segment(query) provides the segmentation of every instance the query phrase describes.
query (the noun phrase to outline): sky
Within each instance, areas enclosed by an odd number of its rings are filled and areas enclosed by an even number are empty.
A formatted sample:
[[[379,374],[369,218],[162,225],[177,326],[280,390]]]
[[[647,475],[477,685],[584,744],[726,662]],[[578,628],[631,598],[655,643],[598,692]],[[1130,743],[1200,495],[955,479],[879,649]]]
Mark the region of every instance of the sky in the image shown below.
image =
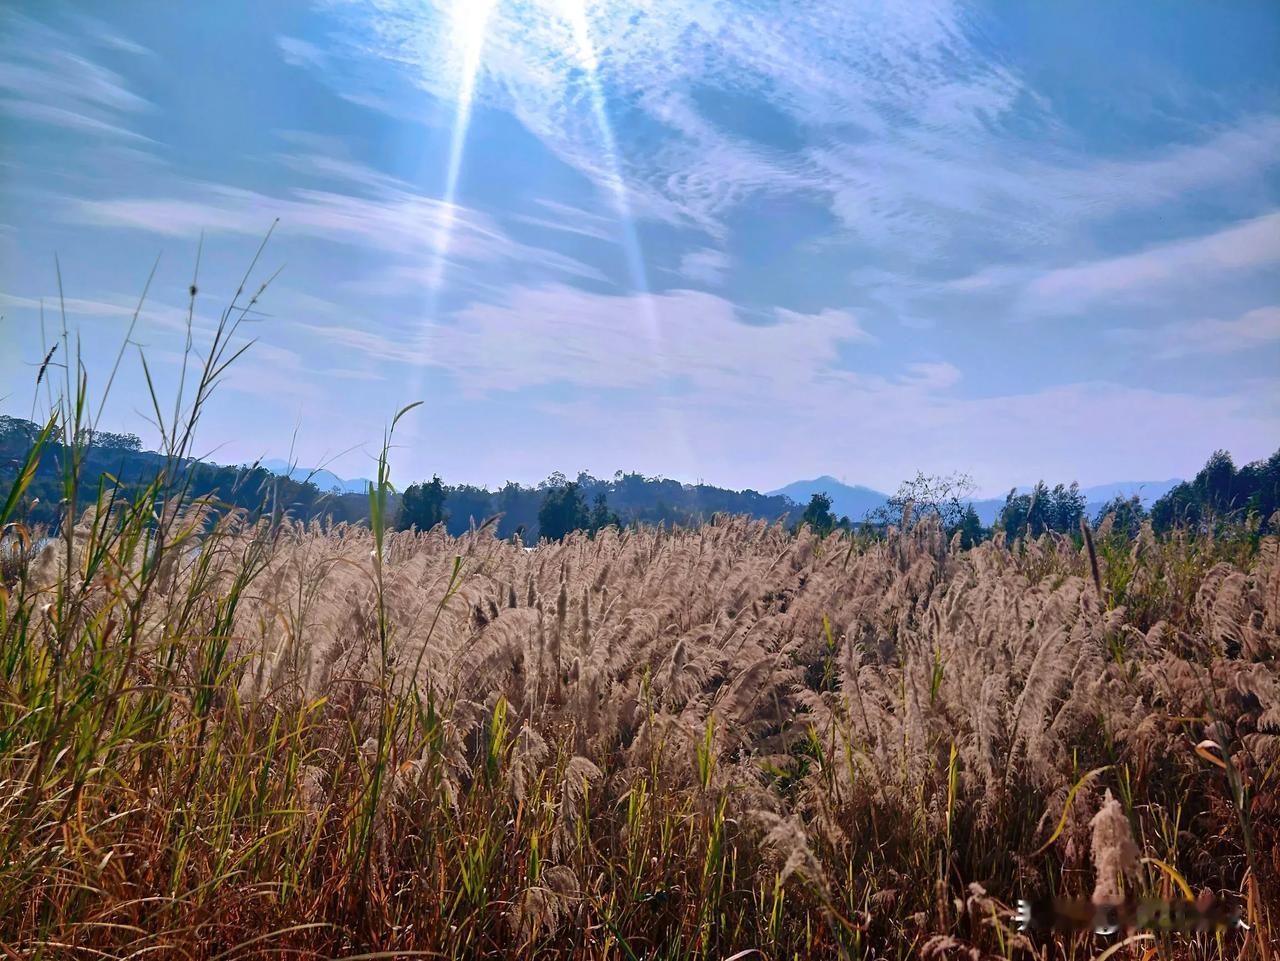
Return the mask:
[[[1219,447],[1246,463],[1280,446],[1280,4],[1261,2],[1002,3],[692,0],[484,0],[179,4],[156,0],[103,3],[15,2],[0,11],[0,411],[27,417],[47,403],[33,388],[40,361],[65,322],[98,395],[126,345],[99,426],[156,440],[139,352],[164,398],[173,399],[187,340],[198,354],[275,222],[248,289],[271,279],[240,335],[255,342],[224,378],[200,425],[199,450],[222,464],[285,456],[347,476],[367,476],[394,412],[421,399],[396,430],[391,473],[402,484],[438,473],[449,483],[536,482],[554,471],[610,476],[618,469],[763,491],[821,473],[887,490],[917,471],[969,473],[984,494],[1043,479],[1093,483],[1189,476]]]

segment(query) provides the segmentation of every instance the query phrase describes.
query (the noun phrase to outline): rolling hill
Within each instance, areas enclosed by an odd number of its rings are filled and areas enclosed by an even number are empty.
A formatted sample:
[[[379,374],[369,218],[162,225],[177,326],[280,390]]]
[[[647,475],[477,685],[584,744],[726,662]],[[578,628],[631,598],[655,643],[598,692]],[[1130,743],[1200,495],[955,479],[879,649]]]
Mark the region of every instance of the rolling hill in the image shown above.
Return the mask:
[[[309,481],[323,492],[356,493],[366,493],[370,482],[367,478],[357,478],[345,479],[325,469],[308,468],[290,465],[288,461],[278,458],[273,458],[260,461],[259,466],[273,473],[290,478],[301,483]]]
[[[866,513],[884,504],[890,495],[862,485],[848,485],[827,474],[814,479],[797,481],[770,492],[770,496],[785,496],[802,506],[808,503],[814,493],[825,493],[831,498],[833,513],[847,516],[854,521],[861,521]]]

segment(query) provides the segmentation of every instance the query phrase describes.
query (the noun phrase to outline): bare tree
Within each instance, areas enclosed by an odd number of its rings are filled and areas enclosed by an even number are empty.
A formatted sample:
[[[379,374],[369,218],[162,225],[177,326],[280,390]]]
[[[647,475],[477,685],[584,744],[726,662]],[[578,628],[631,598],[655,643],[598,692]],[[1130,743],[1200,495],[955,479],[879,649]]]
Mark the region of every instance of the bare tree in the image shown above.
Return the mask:
[[[928,475],[919,471],[914,478],[902,482],[897,491],[883,506],[868,513],[867,520],[871,523],[880,525],[895,524],[911,526],[925,516],[938,516],[946,530],[952,531],[962,523],[975,487],[971,477],[963,472],[944,475]]]

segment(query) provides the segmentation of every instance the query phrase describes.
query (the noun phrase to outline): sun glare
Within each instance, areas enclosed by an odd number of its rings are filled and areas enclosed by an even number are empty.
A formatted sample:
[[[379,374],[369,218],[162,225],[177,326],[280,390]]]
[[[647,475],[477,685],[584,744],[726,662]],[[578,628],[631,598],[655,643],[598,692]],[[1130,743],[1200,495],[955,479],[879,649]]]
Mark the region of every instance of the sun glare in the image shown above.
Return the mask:
[[[442,281],[456,217],[456,199],[466,140],[489,20],[497,0],[456,0],[451,16],[451,33],[461,54],[461,62],[455,116],[452,130],[443,199],[445,206],[437,227],[434,256],[430,279],[430,288],[434,297]]]
[[[560,0],[560,7],[571,28],[578,66],[582,71],[600,140],[601,158],[606,169],[606,178],[622,231],[622,242],[630,281],[638,302],[641,320],[650,343],[653,363],[660,372],[667,373],[669,367],[660,324],[649,283],[612,123],[609,116],[600,74],[600,65],[587,14],[587,0]],[[688,463],[692,463],[692,449],[682,422],[675,410],[667,409],[667,434]]]
[[[457,218],[457,196],[467,136],[489,21],[498,0],[455,0],[451,14],[450,33],[451,41],[461,53],[454,120],[451,133],[442,202],[433,237],[431,261],[427,278],[427,299],[424,322],[429,324],[435,320]],[[413,390],[416,395],[424,370],[421,364],[414,367]]]
[[[558,51],[566,66],[564,96],[570,96],[569,84],[583,84],[598,139],[600,179],[604,184],[617,217],[629,285],[636,303],[644,338],[648,340],[654,368],[662,375],[669,369],[666,347],[645,264],[614,129],[609,116],[599,57],[592,33],[587,0],[548,0],[549,14],[569,27],[568,51]],[[427,285],[426,324],[434,321],[438,312],[458,216],[458,190],[463,169],[466,143],[489,35],[499,17],[517,15],[512,11],[501,9],[503,0],[456,0],[449,13],[448,40],[455,52],[457,67],[456,105],[448,153],[441,213],[435,227]],[[669,407],[664,414],[668,436],[687,464],[692,462],[693,452],[679,414]],[[415,377],[421,377],[422,365],[417,365]]]

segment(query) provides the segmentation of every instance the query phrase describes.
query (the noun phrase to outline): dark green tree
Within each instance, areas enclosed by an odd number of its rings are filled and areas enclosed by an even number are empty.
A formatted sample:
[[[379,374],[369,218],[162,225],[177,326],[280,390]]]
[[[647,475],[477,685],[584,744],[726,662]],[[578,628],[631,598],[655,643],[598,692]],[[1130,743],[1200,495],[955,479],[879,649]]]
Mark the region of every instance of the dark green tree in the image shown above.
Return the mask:
[[[968,549],[990,537],[990,531],[982,525],[980,518],[973,506],[968,504],[957,527],[961,535],[961,548]]]
[[[420,531],[427,531],[447,521],[445,506],[447,492],[438,475],[434,475],[430,482],[411,485],[403,492],[397,526],[402,530],[414,528]]]
[[[1155,529],[1162,533],[1174,527],[1197,529],[1211,529],[1222,523],[1233,523],[1253,514],[1268,532],[1269,519],[1280,506],[1280,450],[1266,460],[1255,461],[1237,470],[1228,452],[1221,450],[1214,452],[1193,480],[1179,484],[1152,505],[1151,518]]]
[[[558,477],[553,476],[552,480],[546,485],[544,497],[538,512],[540,536],[559,541],[572,531],[589,528],[590,518],[579,484],[574,481],[565,481],[562,475]]]
[[[1269,458],[1249,464],[1240,470],[1237,480],[1246,496],[1245,507],[1247,511],[1260,517],[1265,524],[1280,508],[1280,449]]]
[[[1011,537],[1021,536],[1029,533],[1033,536],[1038,536],[1045,528],[1046,509],[1049,491],[1047,487],[1042,481],[1037,483],[1029,493],[1018,494],[1016,489],[1011,489],[996,524]]]
[[[1026,535],[1037,537],[1049,530],[1070,534],[1077,533],[1086,505],[1086,499],[1075,482],[1068,486],[1060,484],[1051,489],[1041,480],[1029,493],[1018,494],[1015,489],[1010,491],[997,523],[1011,537]]]
[[[1080,490],[1078,483],[1073,482],[1069,487],[1061,484],[1056,485],[1049,493],[1046,508],[1046,526],[1055,531],[1072,534],[1079,530],[1080,521],[1084,514],[1087,500]]]
[[[1101,507],[1097,513],[1094,522],[1095,529],[1101,525],[1108,515],[1113,515],[1112,528],[1112,535],[1131,539],[1135,538],[1141,530],[1141,526],[1148,516],[1139,496],[1135,495],[1128,498],[1118,495]]]
[[[1158,499],[1152,506],[1151,517],[1155,531],[1166,532],[1176,526],[1197,526],[1200,516],[1199,505],[1192,485],[1183,481]]]
[[[1233,460],[1226,450],[1218,450],[1213,453],[1204,467],[1197,475],[1193,483],[1201,501],[1211,514],[1220,515],[1242,505],[1237,503],[1235,482],[1237,474]]]
[[[141,439],[133,433],[117,433],[105,431],[96,431],[85,428],[81,433],[78,441],[86,446],[91,445],[102,451],[123,451],[135,453],[142,451]]]
[[[837,521],[831,510],[831,498],[823,492],[813,494],[801,517],[798,526],[808,525],[816,534],[824,536],[834,530],[837,525]]]
[[[503,515],[498,526],[499,537],[507,538],[518,535],[523,539],[537,527],[537,512],[540,501],[536,490],[531,488],[523,488],[517,482],[507,481],[494,495],[495,509]]]
[[[495,496],[485,487],[463,484],[447,488],[447,497],[445,506],[448,516],[446,524],[450,534],[458,537],[471,529],[472,525],[480,525],[499,511],[495,508]]]
[[[622,527],[622,522],[618,515],[609,509],[606,495],[602,492],[596,495],[589,518],[588,529],[592,535],[609,526]]]

